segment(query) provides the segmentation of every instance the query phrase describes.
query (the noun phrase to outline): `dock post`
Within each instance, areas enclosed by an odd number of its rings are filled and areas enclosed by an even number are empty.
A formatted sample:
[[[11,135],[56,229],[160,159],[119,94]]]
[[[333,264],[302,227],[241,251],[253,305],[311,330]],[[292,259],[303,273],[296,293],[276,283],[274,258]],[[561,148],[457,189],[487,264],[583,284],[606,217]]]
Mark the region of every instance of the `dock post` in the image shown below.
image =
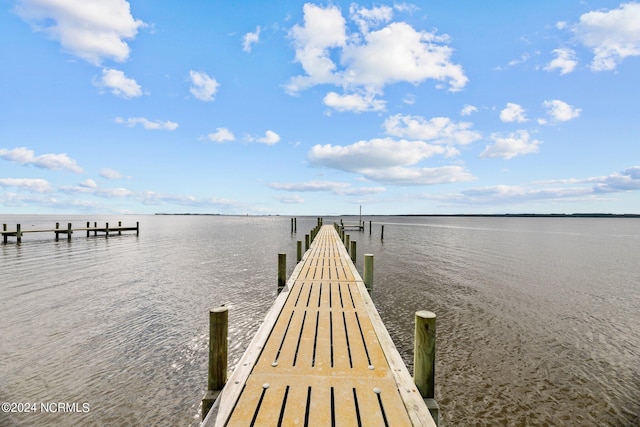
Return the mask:
[[[55,240],[58,241],[59,239],[59,232],[57,231],[59,228],[59,224],[57,221],[55,228],[56,229],[55,234]]]
[[[294,231],[294,220],[295,219],[291,218],[291,233],[295,232]]]
[[[278,256],[278,293],[280,293],[286,284],[286,253],[279,253]]]
[[[305,234],[305,251],[307,251],[309,249],[310,245],[310,241],[309,234]]]
[[[97,236],[97,222],[94,222],[94,237]]]
[[[139,221],[137,221],[136,224],[136,236],[139,236]]]
[[[7,244],[8,240],[8,236],[7,234],[3,234],[3,243],[6,244]],[[6,232],[7,230],[7,224],[3,224],[3,231]]]
[[[381,240],[385,239],[384,238],[384,225],[382,225],[381,228]]]
[[[294,218],[294,232],[298,233],[297,232],[297,218]]]
[[[86,237],[89,237],[90,236],[90,232],[89,230],[90,226],[90,222],[87,222],[86,225],[87,230],[86,231]]]
[[[118,231],[118,235],[121,235],[121,231],[122,223],[120,220],[118,223],[119,230]]]
[[[228,307],[221,306],[210,310],[209,317],[209,324],[210,328],[209,335],[208,372],[208,386],[206,395],[202,400],[202,419],[204,420],[210,410],[225,384],[227,379],[228,326]]]
[[[298,263],[301,261],[302,257],[302,242],[303,241],[299,240],[297,242],[297,261]]]
[[[372,232],[372,221],[369,221],[369,233],[371,236]]]
[[[374,258],[374,254],[364,254],[364,282],[365,286],[370,293],[373,289],[373,278]]]
[[[67,232],[67,240],[70,241],[71,241],[72,235],[72,223],[68,223]]]
[[[105,226],[105,237],[108,238],[109,236],[109,223],[107,222]]]
[[[16,236],[17,240],[16,241],[17,243],[21,243],[22,236],[21,225],[22,224],[17,224],[16,227]]]
[[[344,244],[347,249],[348,250],[350,246],[350,235],[347,234],[345,237]]]
[[[435,398],[435,360],[436,350],[435,346],[436,334],[436,316],[433,312],[427,311],[419,311],[415,313],[414,367],[414,381],[424,400],[428,407],[434,421],[439,425],[439,408]]]
[[[354,263],[356,262],[356,241],[351,241],[351,258]]]

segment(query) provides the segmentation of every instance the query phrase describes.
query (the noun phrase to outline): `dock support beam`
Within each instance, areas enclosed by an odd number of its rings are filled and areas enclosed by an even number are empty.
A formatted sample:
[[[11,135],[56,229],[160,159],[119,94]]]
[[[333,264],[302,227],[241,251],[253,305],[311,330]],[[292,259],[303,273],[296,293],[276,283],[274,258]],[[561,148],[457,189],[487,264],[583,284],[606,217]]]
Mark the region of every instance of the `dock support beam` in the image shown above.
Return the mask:
[[[209,337],[208,384],[207,392],[205,396],[202,400],[202,419],[204,420],[210,410],[225,384],[227,379],[228,327],[228,307],[221,306],[210,310],[209,319],[210,332]]]
[[[370,294],[373,289],[373,278],[374,258],[374,254],[364,254],[364,282],[365,286]]]
[[[280,293],[286,284],[286,253],[279,253],[278,256],[278,293]]]
[[[435,360],[436,350],[435,346],[436,336],[436,316],[433,312],[425,311],[419,311],[415,313],[414,367],[414,381],[424,400],[428,407],[434,421],[439,425],[439,408],[435,398]]]

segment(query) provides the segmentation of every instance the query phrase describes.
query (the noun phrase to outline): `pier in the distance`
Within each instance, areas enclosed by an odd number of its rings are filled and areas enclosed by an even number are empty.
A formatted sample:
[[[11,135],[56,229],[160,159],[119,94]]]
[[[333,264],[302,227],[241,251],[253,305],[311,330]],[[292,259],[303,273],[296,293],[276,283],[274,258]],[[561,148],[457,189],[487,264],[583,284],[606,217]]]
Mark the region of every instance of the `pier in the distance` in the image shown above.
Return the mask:
[[[117,226],[110,226],[108,222],[103,226],[98,226],[96,221],[92,227],[90,222],[86,222],[86,227],[79,227],[73,228],[72,223],[67,223],[67,228],[61,228],[59,223],[56,223],[55,228],[43,229],[23,229],[20,223],[16,224],[15,232],[8,230],[7,224],[3,224],[3,228],[1,232],[4,244],[8,244],[8,237],[16,237],[16,243],[21,243],[23,235],[29,233],[55,233],[55,241],[59,240],[60,235],[66,235],[67,240],[71,240],[72,236],[74,232],[86,232],[87,238],[93,233],[94,237],[100,233],[107,237],[115,233],[121,235],[123,231],[135,231],[139,236],[139,222],[136,222],[135,227],[131,226],[127,227],[122,225],[122,221],[119,221]]]

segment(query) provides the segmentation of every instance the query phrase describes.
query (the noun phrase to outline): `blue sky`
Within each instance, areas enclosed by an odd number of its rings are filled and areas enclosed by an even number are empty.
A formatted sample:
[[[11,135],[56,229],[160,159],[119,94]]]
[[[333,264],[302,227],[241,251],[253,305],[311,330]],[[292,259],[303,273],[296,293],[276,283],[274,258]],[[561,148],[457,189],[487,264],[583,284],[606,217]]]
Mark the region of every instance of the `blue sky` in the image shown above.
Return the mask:
[[[360,204],[365,214],[438,213],[557,213],[590,212],[640,213],[640,3],[609,1],[429,1],[396,3],[216,1],[18,0],[3,2],[0,11],[0,97],[0,213],[75,213],[80,214],[177,212],[243,214],[321,215],[357,213]]]

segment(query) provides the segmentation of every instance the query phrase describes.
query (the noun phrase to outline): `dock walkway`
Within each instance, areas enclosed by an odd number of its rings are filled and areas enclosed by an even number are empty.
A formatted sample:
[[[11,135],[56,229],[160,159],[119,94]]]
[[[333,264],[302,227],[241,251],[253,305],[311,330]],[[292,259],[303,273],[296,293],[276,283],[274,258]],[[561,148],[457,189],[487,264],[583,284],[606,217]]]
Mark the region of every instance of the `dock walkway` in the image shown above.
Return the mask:
[[[384,326],[365,286],[334,226],[322,226],[288,281],[236,369],[227,382],[215,404],[217,411],[211,411],[203,422],[202,426],[270,426],[293,425],[316,426],[436,426],[428,409]]]

